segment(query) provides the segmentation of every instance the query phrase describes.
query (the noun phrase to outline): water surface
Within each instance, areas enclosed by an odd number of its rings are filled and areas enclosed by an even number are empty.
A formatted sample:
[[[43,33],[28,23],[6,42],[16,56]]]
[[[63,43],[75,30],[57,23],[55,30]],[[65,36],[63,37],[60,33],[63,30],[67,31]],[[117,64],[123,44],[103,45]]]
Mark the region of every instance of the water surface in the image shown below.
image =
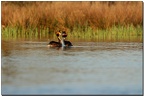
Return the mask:
[[[49,48],[46,46],[47,42],[20,41],[2,41],[2,66],[1,64],[2,70],[2,94],[61,94],[142,94],[142,43],[137,43],[133,42],[129,43],[115,42],[116,43],[98,42],[73,42],[73,47],[65,49],[61,48]]]

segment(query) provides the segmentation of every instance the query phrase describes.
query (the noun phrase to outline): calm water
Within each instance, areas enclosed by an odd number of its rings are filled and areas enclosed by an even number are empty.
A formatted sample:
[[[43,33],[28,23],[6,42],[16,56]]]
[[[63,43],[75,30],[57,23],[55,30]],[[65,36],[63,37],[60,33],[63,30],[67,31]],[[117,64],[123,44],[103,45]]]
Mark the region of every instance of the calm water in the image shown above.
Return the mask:
[[[118,42],[114,43],[96,42],[73,42],[74,47],[67,49],[61,49],[63,48],[55,49],[51,49],[46,46],[47,42],[38,42],[24,41],[10,42],[2,41],[2,71],[2,94],[61,94],[142,94],[142,43],[124,43]]]

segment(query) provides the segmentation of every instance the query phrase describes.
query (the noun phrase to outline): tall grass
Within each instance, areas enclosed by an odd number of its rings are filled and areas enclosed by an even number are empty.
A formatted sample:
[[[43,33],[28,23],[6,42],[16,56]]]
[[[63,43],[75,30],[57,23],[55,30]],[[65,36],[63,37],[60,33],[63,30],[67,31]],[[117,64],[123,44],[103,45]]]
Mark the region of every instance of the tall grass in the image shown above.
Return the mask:
[[[57,30],[65,30],[71,34],[70,36],[83,38],[87,36],[89,38],[96,38],[97,34],[101,34],[106,38],[105,34],[110,34],[114,35],[112,31],[116,32],[118,37],[121,37],[118,35],[123,34],[128,34],[128,32],[124,33],[122,33],[124,28],[125,29],[131,28],[130,35],[129,33],[130,37],[134,31],[137,32],[134,34],[139,34],[138,30],[134,29],[138,29],[138,26],[142,27],[142,2],[138,2],[134,1],[130,2],[129,1],[125,2],[111,1],[113,2],[97,2],[93,1],[89,2],[72,2],[68,1],[62,2],[52,2],[50,1],[44,2],[16,1],[2,1],[1,4],[2,8],[1,12],[2,16],[2,24],[4,27],[2,30],[2,34],[7,37],[12,35],[12,34],[16,33],[18,34],[12,37],[26,36],[27,38],[38,37],[40,38],[45,35],[45,37],[49,36],[49,35],[53,36],[53,33]],[[101,31],[101,30],[105,30],[106,31]],[[142,30],[139,31],[142,32]],[[116,30],[118,31],[113,31]],[[24,34],[26,35],[21,35]],[[120,35],[123,36],[125,35]]]
[[[81,39],[84,40],[84,39],[92,41],[97,41],[112,42],[119,41],[124,42],[128,41],[129,43],[130,41],[141,42],[142,40],[142,26],[133,27],[135,26],[131,25],[128,25],[130,26],[124,27],[119,25],[117,26],[113,26],[109,29],[100,29],[94,30],[90,27],[89,27],[85,29],[87,31],[82,31],[81,29],[77,30],[79,29],[74,30],[70,33],[67,35],[71,35],[67,38],[69,39],[73,38],[77,39]]]

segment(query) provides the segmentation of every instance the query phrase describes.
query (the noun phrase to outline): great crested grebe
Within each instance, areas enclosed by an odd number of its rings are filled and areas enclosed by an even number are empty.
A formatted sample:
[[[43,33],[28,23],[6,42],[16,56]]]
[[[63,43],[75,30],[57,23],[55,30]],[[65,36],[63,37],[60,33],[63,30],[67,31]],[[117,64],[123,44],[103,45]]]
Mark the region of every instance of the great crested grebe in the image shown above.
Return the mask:
[[[50,41],[48,45],[50,47],[61,47],[62,46],[60,36],[61,34],[59,30],[57,33],[56,31],[56,35],[58,39],[58,42],[54,41]]]
[[[65,46],[73,46],[71,42],[70,41],[66,41],[65,39],[67,36],[66,32],[64,31],[62,31],[62,35],[63,41]]]
[[[56,31],[56,35],[58,39],[58,42],[54,41],[52,41],[47,45],[50,47],[68,47],[73,46],[71,42],[69,41],[65,41],[65,39],[67,36],[66,32],[64,31],[62,31],[62,34],[59,30],[57,33]],[[61,35],[62,39],[60,37]]]

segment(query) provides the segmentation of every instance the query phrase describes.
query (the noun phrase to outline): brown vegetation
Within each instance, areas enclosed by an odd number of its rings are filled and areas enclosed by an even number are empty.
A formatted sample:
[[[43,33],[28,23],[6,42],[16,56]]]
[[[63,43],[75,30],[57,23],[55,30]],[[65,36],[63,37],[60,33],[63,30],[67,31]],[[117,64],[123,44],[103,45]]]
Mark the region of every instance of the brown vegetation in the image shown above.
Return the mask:
[[[120,25],[124,26],[131,25],[131,24],[135,26],[140,25],[142,25],[142,2],[93,2],[65,2],[49,2],[31,2],[27,1],[23,2],[22,1],[8,2],[2,1],[1,6],[2,6],[1,10],[2,14],[2,25],[6,26],[22,28],[24,29],[31,28],[43,28],[41,29],[49,28],[50,32],[59,29],[67,29],[72,31],[74,27],[90,27],[94,29],[100,28],[101,29],[106,29],[111,27],[114,25]]]

